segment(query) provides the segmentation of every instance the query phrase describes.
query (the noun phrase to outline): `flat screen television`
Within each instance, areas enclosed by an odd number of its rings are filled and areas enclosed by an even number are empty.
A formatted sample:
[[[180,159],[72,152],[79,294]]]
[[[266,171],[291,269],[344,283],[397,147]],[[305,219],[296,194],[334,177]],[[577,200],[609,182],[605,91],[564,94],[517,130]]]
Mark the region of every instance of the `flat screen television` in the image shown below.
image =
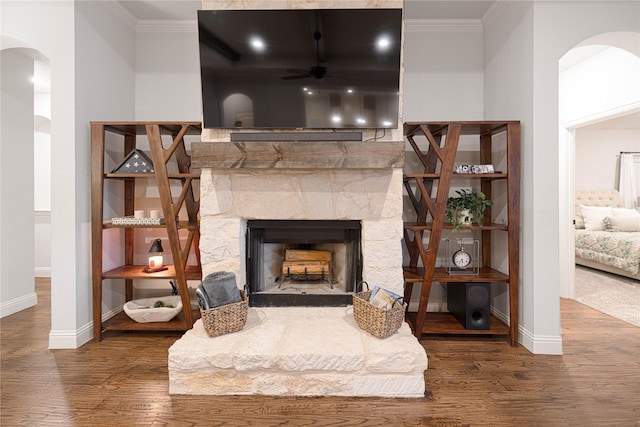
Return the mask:
[[[204,128],[287,129],[371,129],[394,128],[398,127],[402,9],[305,9],[297,10],[198,10],[198,24]]]

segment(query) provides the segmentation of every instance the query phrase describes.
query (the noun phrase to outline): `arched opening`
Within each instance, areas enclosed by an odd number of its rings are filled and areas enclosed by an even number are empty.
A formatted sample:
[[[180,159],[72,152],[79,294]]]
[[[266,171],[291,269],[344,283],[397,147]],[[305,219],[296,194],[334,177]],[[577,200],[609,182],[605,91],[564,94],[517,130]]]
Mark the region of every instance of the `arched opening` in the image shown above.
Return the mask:
[[[50,114],[51,108],[49,84],[50,79],[49,60],[37,50],[27,47],[18,40],[2,36],[2,43],[2,152],[0,157],[2,174],[1,185],[2,256],[0,262],[2,273],[1,285],[3,297],[1,316],[9,315],[35,305],[37,301],[35,290],[35,277],[51,277],[50,245],[51,205],[51,155]]]
[[[254,123],[253,114],[253,102],[251,98],[243,94],[236,93],[228,96],[223,103],[223,119],[224,127],[244,127],[248,128],[253,127]]]
[[[48,60],[39,59],[34,62],[33,86],[34,90],[34,210],[35,232],[35,277],[51,277],[51,145],[51,110],[50,69]]]
[[[640,49],[637,43],[639,33],[604,33],[585,40],[570,50],[559,60],[559,98],[560,210],[561,233],[559,237],[560,249],[560,297],[575,298],[575,249],[573,219],[575,214],[574,202],[576,188],[599,184],[600,188],[616,188],[616,153],[598,153],[590,166],[584,164],[585,154],[577,151],[581,148],[575,137],[589,126],[626,119],[632,122],[637,121],[640,116],[640,82],[637,77],[640,73]],[[583,167],[590,168],[591,182],[576,183],[576,170],[578,166],[578,177],[584,176]],[[609,150],[621,150],[611,145]]]

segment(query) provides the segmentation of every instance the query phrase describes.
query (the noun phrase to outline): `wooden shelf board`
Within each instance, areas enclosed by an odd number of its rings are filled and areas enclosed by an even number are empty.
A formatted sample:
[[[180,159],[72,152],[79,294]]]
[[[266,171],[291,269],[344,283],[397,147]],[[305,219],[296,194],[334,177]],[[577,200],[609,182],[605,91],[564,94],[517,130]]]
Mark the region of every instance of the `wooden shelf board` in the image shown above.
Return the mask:
[[[104,176],[105,179],[123,179],[142,178],[155,179],[157,174],[153,173],[105,173]],[[167,175],[169,179],[183,179],[187,178],[198,179],[200,178],[200,174],[190,173],[172,173]]]
[[[461,178],[478,179],[489,179],[493,180],[504,179],[508,178],[508,175],[504,173],[489,173],[483,174],[465,173],[467,174],[459,173],[452,173],[451,177],[455,179]],[[419,179],[423,178],[432,179],[437,179],[441,178],[441,174],[437,173],[412,173],[410,174],[405,174],[404,177],[408,179]]]
[[[508,231],[508,224],[491,223],[482,225],[474,224],[467,226],[461,226],[458,230],[462,231],[466,230],[491,231]],[[432,223],[420,224],[413,222],[404,222],[404,228],[414,231],[430,230],[434,227]],[[443,225],[443,230],[453,230],[454,228],[453,224],[447,223]]]
[[[407,282],[413,283],[422,282],[423,280],[424,269],[422,268],[417,268],[404,267],[403,269],[404,281]]]
[[[409,136],[423,134],[422,126],[426,126],[434,135],[442,134],[446,134],[447,130],[450,125],[461,125],[461,135],[475,135],[489,133],[495,134],[504,131],[507,125],[512,124],[512,125],[519,124],[519,121],[448,121],[444,122],[408,122],[404,123],[404,135]]]
[[[153,273],[146,273],[142,270],[147,266],[143,265],[125,265],[102,273],[103,279],[175,279],[176,275],[174,265],[167,265],[168,269]],[[202,280],[202,273],[199,267],[197,266],[188,265],[185,270],[187,280]]]
[[[117,331],[185,331],[191,328],[191,326],[187,326],[183,312],[179,313],[175,318],[167,322],[160,322],[140,323],[136,322],[127,316],[125,312],[121,312],[101,324],[104,330]],[[192,310],[194,321],[200,317],[200,313],[199,310]]]
[[[102,222],[104,228],[159,228],[166,229],[168,224],[140,225],[113,225],[111,220],[106,220]],[[199,224],[195,222],[183,221],[179,221],[176,223],[178,229],[195,230],[199,229]]]
[[[161,134],[173,134],[179,132],[182,128],[183,125],[188,125],[190,129],[185,133],[188,135],[200,135],[202,132],[202,126],[201,122],[162,121],[154,122],[108,122],[92,121],[91,124],[103,124],[106,131],[123,135],[146,135],[146,125],[158,125],[160,130]]]
[[[466,329],[452,314],[444,312],[427,312],[424,325],[423,324],[422,334],[473,335],[509,335],[509,326],[503,323],[496,317],[492,315],[490,321],[491,329],[487,330],[476,330]],[[412,329],[418,313],[412,312],[407,312],[407,319]]]
[[[509,283],[509,276],[499,271],[489,268],[481,268],[478,275],[462,275],[456,274],[454,275],[447,273],[446,268],[440,267],[434,269],[432,281],[447,283],[472,282],[502,282]],[[404,267],[404,278],[405,282],[415,283],[422,282],[424,274],[424,268],[414,268]]]

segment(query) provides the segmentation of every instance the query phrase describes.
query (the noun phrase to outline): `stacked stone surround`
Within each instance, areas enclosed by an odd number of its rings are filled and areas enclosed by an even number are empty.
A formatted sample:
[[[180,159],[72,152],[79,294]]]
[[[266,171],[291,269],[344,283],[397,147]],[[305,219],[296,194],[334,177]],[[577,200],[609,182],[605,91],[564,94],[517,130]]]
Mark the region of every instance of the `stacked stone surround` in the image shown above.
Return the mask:
[[[361,220],[362,227],[363,279],[372,285],[376,284],[400,294],[403,292],[402,257],[402,241],[403,233],[402,168],[373,170],[342,170],[336,169],[303,171],[291,170],[256,170],[214,171],[208,168],[202,171],[200,188],[201,194],[201,232],[200,249],[204,275],[221,270],[235,272],[240,286],[246,284],[246,267],[244,258],[246,223],[248,219],[313,220]]]

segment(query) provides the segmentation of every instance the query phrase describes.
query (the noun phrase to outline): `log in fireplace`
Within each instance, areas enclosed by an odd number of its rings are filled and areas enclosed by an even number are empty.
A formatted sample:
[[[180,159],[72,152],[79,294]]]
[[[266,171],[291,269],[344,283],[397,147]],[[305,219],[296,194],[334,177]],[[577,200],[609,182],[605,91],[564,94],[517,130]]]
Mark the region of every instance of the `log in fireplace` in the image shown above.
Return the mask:
[[[246,253],[247,283],[250,305],[262,307],[291,306],[344,306],[352,304],[352,293],[359,290],[358,285],[362,280],[361,224],[359,220],[248,220],[247,225],[247,249]]]

